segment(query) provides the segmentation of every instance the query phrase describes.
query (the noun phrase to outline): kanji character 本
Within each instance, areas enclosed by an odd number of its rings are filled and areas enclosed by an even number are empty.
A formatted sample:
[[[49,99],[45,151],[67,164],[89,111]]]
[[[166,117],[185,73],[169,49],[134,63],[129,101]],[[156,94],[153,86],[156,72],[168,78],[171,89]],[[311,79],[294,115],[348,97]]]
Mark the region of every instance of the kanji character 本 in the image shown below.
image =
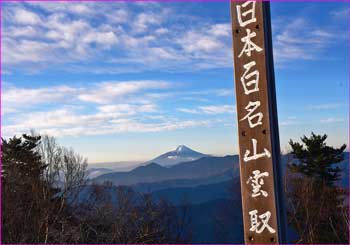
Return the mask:
[[[241,119],[240,121],[242,121],[246,119],[248,119],[250,129],[251,128],[253,128],[257,126],[262,124],[262,122],[263,114],[260,112],[253,114],[256,109],[261,105],[261,102],[259,101],[251,102],[250,100],[248,104],[245,108],[248,112],[246,116]],[[256,118],[257,118],[257,121],[255,122],[252,121]]]
[[[271,157],[271,155],[269,151],[265,148],[264,147],[264,152],[258,154],[257,151],[257,140],[253,138],[252,137],[253,151],[253,155],[251,156],[249,156],[250,152],[250,150],[246,150],[243,160],[245,161],[243,162],[247,162],[249,161],[258,159],[264,157]]]
[[[237,5],[236,8],[237,12],[237,16],[239,24],[242,27],[244,27],[249,24],[252,23],[256,22],[255,13],[255,1],[247,1],[241,5]],[[249,7],[249,9],[244,12],[242,12],[242,8],[246,8]],[[242,17],[247,17],[248,14],[250,17],[248,16],[244,22],[242,19]]]
[[[241,77],[241,82],[243,86],[245,95],[248,95],[254,92],[258,92],[259,90],[258,84],[259,80],[259,71],[256,70],[249,72],[252,67],[256,65],[256,61],[252,61],[242,66],[245,68],[245,71]],[[245,81],[249,79],[252,78],[250,81]],[[248,88],[248,87],[252,87],[253,88]]]
[[[262,172],[262,174],[259,170],[255,170],[252,172],[253,176],[250,176],[247,182],[245,183],[249,184],[250,182],[253,189],[252,197],[257,197],[261,195],[262,195],[267,198],[268,194],[266,191],[262,190],[261,189],[262,185],[264,185],[264,181],[263,177],[268,177],[270,173],[266,172]]]
[[[253,43],[251,39],[256,36],[256,33],[251,31],[248,27],[246,30],[247,34],[245,37],[241,38],[241,41],[244,42],[244,46],[241,52],[238,57],[241,57],[244,52],[249,57],[251,56],[251,52],[255,50],[255,51],[260,52],[262,51],[262,48],[258,47],[255,43]]]
[[[263,232],[266,227],[270,233],[274,233],[276,232],[268,223],[269,220],[271,216],[271,212],[269,211],[266,212],[258,216],[258,212],[257,210],[253,210],[249,212],[251,225],[250,231],[254,231],[259,234]],[[258,221],[258,217],[261,221],[261,222]]]

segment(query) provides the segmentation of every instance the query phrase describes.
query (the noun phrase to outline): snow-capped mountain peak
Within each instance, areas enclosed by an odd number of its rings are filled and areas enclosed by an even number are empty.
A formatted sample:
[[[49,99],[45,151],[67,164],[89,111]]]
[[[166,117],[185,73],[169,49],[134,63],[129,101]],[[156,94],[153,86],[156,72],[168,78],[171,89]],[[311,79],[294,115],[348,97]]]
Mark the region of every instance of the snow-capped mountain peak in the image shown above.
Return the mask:
[[[189,152],[194,151],[184,145],[179,145],[176,149],[175,151],[178,153],[187,152]]]
[[[198,159],[207,156],[207,155],[201,153],[193,150],[188,147],[184,145],[179,145],[175,150],[171,151],[170,151],[159,156],[148,162],[153,162],[163,166],[171,166],[176,164],[179,163],[197,160]]]

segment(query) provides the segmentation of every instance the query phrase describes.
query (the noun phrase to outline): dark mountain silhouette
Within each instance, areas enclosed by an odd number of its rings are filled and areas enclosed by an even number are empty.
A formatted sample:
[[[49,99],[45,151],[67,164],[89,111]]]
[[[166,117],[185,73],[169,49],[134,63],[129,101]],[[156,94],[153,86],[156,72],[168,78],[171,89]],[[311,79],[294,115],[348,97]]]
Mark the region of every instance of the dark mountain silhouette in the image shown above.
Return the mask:
[[[195,187],[191,187],[171,188],[153,192],[152,195],[154,199],[165,199],[169,201],[175,205],[180,205],[185,203],[194,204],[198,204],[218,199],[228,199],[241,200],[240,195],[241,195],[239,187],[240,183],[239,181],[239,177],[235,177],[237,178],[227,181],[208,185],[200,185]],[[232,192],[232,188],[233,184],[237,186],[237,191]]]
[[[180,206],[185,204],[190,205],[198,204],[218,199],[223,199],[236,200],[240,201],[240,188],[239,177],[236,177],[231,180],[207,185],[201,185],[194,187],[190,187],[170,188],[157,191],[149,193],[154,200],[160,200],[164,199],[170,201],[173,205]],[[78,196],[75,196],[76,193],[72,192],[72,197],[77,198],[73,200],[82,203],[86,203],[93,199],[93,191],[95,187],[90,185],[86,185],[77,191]],[[112,203],[117,202],[117,186],[100,186],[99,188],[106,194],[110,196]],[[234,187],[237,186],[237,190],[234,192],[232,192],[232,187]]]
[[[188,210],[189,218],[191,221],[191,227],[193,231],[191,243],[199,243],[203,244],[218,243],[231,243],[240,244],[244,243],[241,201],[239,200],[216,199],[203,203],[195,205],[191,205]]]
[[[149,161],[149,162],[153,162],[159,164],[159,165],[168,167],[179,163],[187,162],[196,160],[200,158],[208,156],[208,155],[195,151],[184,145],[179,145],[176,149],[163,154]]]
[[[139,183],[131,186],[133,189],[138,191],[139,192],[144,192],[148,193],[170,188],[189,187],[195,187],[200,185],[204,185],[215,184],[215,183],[227,181],[232,179],[236,176],[238,176],[238,172],[233,169],[230,169],[220,174],[211,176],[205,178],[187,179],[181,179],[167,180],[159,182],[145,183]]]
[[[116,185],[131,185],[139,183],[146,183],[159,182],[167,180],[184,179],[189,179],[204,178],[216,175],[222,174],[227,171],[233,169],[236,175],[239,171],[238,156],[227,156],[223,157],[204,157],[194,161],[182,163],[167,168],[155,163],[151,163],[145,166],[138,167],[131,171],[127,172],[117,172],[105,174],[93,179],[93,182],[101,183],[105,181],[109,181]]]

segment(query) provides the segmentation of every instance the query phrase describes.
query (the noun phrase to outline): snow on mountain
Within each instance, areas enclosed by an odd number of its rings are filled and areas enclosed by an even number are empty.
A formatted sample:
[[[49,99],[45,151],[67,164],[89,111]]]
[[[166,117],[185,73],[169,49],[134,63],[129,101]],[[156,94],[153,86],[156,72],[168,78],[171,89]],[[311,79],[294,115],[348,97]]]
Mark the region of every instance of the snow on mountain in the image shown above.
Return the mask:
[[[209,156],[196,151],[195,151],[184,145],[179,145],[176,149],[163,154],[147,162],[151,162],[156,163],[162,166],[168,167],[179,163],[193,161],[203,157]]]

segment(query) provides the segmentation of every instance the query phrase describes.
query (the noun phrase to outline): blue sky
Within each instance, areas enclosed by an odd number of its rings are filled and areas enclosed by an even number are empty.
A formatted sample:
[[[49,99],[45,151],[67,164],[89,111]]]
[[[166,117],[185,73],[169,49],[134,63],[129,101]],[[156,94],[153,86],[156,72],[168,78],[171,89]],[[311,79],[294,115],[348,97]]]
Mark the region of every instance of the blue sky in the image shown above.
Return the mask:
[[[218,155],[237,154],[237,136],[234,89],[233,83],[232,47],[230,24],[229,2],[211,3],[182,3],[178,2],[156,3],[92,3],[31,3],[2,3],[2,70],[2,135],[8,137],[34,129],[38,132],[56,136],[60,144],[74,149],[92,162],[135,161],[148,160],[181,144],[205,153]],[[286,152],[289,139],[297,140],[304,134],[308,135],[312,132],[329,134],[328,144],[337,146],[348,142],[348,47],[349,30],[347,23],[349,12],[349,4],[337,3],[271,3],[274,52],[281,148]]]

